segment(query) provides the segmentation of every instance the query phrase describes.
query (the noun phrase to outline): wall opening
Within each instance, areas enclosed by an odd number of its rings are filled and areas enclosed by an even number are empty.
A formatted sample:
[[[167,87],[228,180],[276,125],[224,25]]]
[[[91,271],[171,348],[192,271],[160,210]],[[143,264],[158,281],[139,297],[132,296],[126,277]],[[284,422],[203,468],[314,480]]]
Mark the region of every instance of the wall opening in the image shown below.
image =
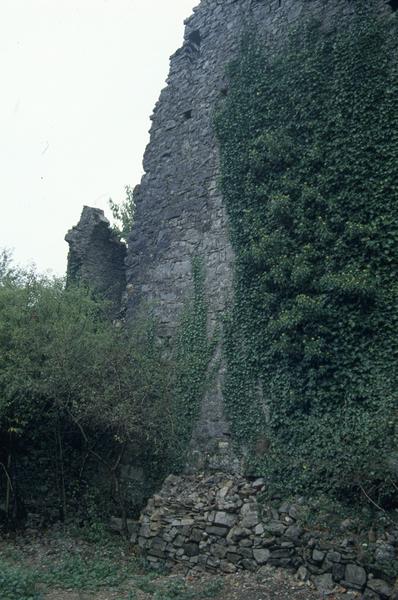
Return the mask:
[[[192,110],[188,110],[183,113],[183,115],[185,120],[188,120],[192,118]]]
[[[392,10],[394,12],[398,11],[398,0],[389,0],[389,2],[388,3]]]

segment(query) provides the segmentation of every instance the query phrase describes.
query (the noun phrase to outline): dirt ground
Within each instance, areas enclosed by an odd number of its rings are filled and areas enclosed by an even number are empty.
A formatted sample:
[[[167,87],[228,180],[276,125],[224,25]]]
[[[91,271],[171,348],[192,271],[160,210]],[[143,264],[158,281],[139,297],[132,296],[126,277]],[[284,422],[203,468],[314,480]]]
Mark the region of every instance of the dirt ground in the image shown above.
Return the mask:
[[[215,600],[318,600],[322,599],[337,600],[359,600],[361,595],[356,592],[340,590],[334,594],[326,596],[321,594],[306,583],[297,581],[293,575],[284,570],[270,569],[269,574],[260,580],[256,575],[242,571],[236,574],[221,576],[223,584],[222,590],[212,597]],[[123,584],[123,590],[108,589],[97,592],[81,592],[53,589],[45,595],[45,600],[131,600],[150,600],[152,595],[144,592],[136,587],[135,581],[132,580],[131,585]],[[186,580],[189,585],[199,590],[213,580],[220,581],[220,576],[205,574],[191,576],[187,576]],[[181,573],[178,568],[166,577],[160,578],[155,582],[160,584],[173,578],[181,578]]]
[[[205,598],[211,598],[215,600],[319,600],[324,597],[333,600],[360,600],[360,593],[338,589],[335,594],[326,596],[317,591],[310,582],[299,581],[292,572],[273,568],[264,569],[262,576],[244,571],[229,575],[225,575],[193,572],[188,574],[182,567],[177,566],[166,574],[158,575],[142,570],[128,546],[123,546],[120,540],[89,542],[64,533],[52,533],[45,534],[0,538],[0,559],[21,569],[32,569],[39,573],[45,564],[47,573],[55,570],[71,557],[82,556],[88,569],[81,575],[78,583],[74,582],[72,569],[72,579],[64,579],[62,589],[55,584],[42,584],[39,577],[37,583],[41,598],[48,600],[193,600]],[[97,561],[105,559],[110,565],[111,573],[117,574],[123,570],[126,576],[121,582],[113,587],[99,583],[96,591],[88,591],[84,589]],[[71,586],[65,585],[66,581],[73,582]],[[183,587],[183,591],[178,592],[178,586]],[[174,583],[177,587],[177,592],[173,587]],[[3,598],[0,588],[0,600]]]

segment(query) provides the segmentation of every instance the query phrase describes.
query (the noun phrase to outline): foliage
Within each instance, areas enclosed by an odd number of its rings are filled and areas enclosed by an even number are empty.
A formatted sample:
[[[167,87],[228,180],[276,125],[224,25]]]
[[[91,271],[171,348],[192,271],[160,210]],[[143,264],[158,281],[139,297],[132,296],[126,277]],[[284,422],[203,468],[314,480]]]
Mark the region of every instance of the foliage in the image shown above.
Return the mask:
[[[130,232],[134,221],[135,208],[134,191],[130,186],[125,186],[126,199],[122,203],[118,204],[114,202],[110,197],[109,202],[109,206],[114,220],[114,224],[113,228],[122,240],[127,241]]]
[[[395,169],[398,162],[398,37],[396,18],[373,16],[371,3],[360,3],[364,8],[353,20],[339,23],[340,32],[326,32],[314,21],[292,33],[287,44],[272,56],[255,37],[245,39],[240,57],[229,67],[229,91],[215,122],[221,149],[221,185],[230,220],[231,237],[236,255],[235,304],[226,323],[226,358],[228,367],[225,388],[226,400],[236,438],[245,448],[252,472],[266,472],[275,487],[296,491],[321,490],[351,496],[364,490],[379,502],[392,502],[395,492],[387,460],[398,446],[397,406],[398,250],[398,189]]]
[[[125,493],[120,484],[121,463],[126,450],[137,458],[160,455],[164,449],[166,432],[169,420],[167,399],[170,394],[167,365],[154,344],[153,323],[149,320],[138,320],[129,328],[118,327],[106,318],[108,304],[92,296],[88,289],[71,285],[65,289],[62,281],[49,279],[30,272],[10,268],[0,281],[0,460],[7,484],[6,513],[10,513],[10,496],[17,497],[16,486],[25,482],[16,473],[17,469],[36,475],[36,461],[44,494],[58,492],[61,516],[65,518],[68,504],[81,502],[83,477],[95,462],[112,482],[111,494],[123,514],[125,505]],[[32,495],[40,491],[40,486],[36,485]]]
[[[135,557],[129,554],[127,544],[121,544],[120,538],[103,533],[100,544],[94,539],[88,543],[78,536],[71,537],[68,528],[59,528],[46,532],[45,536],[25,538],[17,536],[14,540],[9,538],[7,545],[3,545],[0,552],[0,597],[12,600],[41,600],[49,589],[63,589],[83,591],[92,591],[118,586],[123,587],[124,583],[138,575],[140,567]]]
[[[44,560],[42,555],[43,549],[34,542],[15,550],[14,556],[0,557],[0,595],[3,600],[41,600],[49,590],[64,590],[82,592],[94,592],[102,589],[117,588],[125,595],[127,588],[132,588],[128,597],[136,599],[138,590],[149,595],[155,600],[198,600],[217,597],[223,586],[222,580],[217,578],[202,584],[191,584],[183,577],[174,577],[168,578],[153,571],[143,573],[138,560],[133,556],[125,555],[126,549],[121,550],[120,544],[102,539],[102,545],[87,545],[79,541],[72,541],[65,530],[56,545],[50,533],[46,541],[51,544],[52,552],[48,555],[47,545]],[[65,546],[70,550],[65,553]]]
[[[112,587],[120,585],[128,579],[131,575],[134,565],[128,563],[116,565],[114,560],[110,557],[102,557],[98,555],[91,557],[83,557],[77,554],[66,555],[66,556],[56,563],[52,562],[45,565],[43,571],[40,575],[41,582],[52,587],[59,587],[65,589],[88,590],[95,590],[106,587]]]
[[[2,600],[42,600],[43,596],[37,589],[37,574],[31,570],[18,566],[11,565],[3,560],[0,560],[0,591]]]
[[[214,340],[209,340],[207,319],[208,315],[208,309],[204,291],[204,276],[202,260],[195,258],[192,265],[193,277],[193,297],[186,303],[176,336],[175,361],[175,385],[176,391],[173,408],[174,446],[175,451],[173,460],[175,468],[180,469],[185,463],[187,447],[200,412],[200,402],[205,392],[208,379],[208,369],[214,348]]]

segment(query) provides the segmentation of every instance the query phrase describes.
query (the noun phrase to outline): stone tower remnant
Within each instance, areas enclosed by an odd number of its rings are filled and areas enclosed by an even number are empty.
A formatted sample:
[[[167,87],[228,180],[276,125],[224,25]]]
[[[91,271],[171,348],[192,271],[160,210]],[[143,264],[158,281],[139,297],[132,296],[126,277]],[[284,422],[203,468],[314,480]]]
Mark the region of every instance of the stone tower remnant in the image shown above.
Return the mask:
[[[116,234],[112,229],[102,210],[84,206],[79,223],[66,234],[65,239],[69,245],[67,276],[68,283],[79,281],[84,282],[112,303],[115,316],[120,308],[122,297],[126,287],[125,270],[126,246],[118,238]]]

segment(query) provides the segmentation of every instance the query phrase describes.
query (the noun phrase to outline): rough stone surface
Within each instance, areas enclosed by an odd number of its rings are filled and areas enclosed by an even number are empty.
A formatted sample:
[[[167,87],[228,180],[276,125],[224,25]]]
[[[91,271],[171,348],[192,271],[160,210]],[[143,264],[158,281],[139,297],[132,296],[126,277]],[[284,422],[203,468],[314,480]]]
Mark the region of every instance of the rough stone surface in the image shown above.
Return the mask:
[[[332,577],[330,573],[325,573],[314,578],[314,582],[316,587],[320,592],[328,594],[332,593],[333,590],[335,586],[335,584]]]
[[[350,587],[357,589],[362,589],[366,582],[367,576],[366,572],[364,568],[355,564],[347,564],[345,572],[345,581],[348,585]]]
[[[111,228],[102,210],[84,206],[79,222],[66,234],[65,239],[69,245],[67,272],[67,279],[68,283],[80,281],[87,284],[106,298],[111,301],[115,314],[119,311],[122,299],[126,286],[125,270],[126,246],[118,238]]]
[[[232,478],[230,474],[214,473],[210,475],[200,474],[178,477],[172,475],[167,478],[160,492],[150,499],[136,526],[131,528],[133,541],[151,562],[181,563],[190,569],[207,570],[213,572],[233,573],[242,570],[263,573],[268,567],[282,567],[296,570],[296,578],[301,581],[310,580],[323,593],[329,593],[336,587],[350,588],[364,593],[365,598],[387,598],[392,589],[393,582],[387,572],[380,571],[377,579],[372,576],[376,551],[387,539],[394,552],[393,561],[398,557],[398,532],[388,531],[373,544],[367,547],[368,563],[364,564],[359,539],[351,543],[335,531],[333,536],[315,525],[314,530],[309,530],[308,523],[288,517],[294,522],[287,529],[284,523],[287,513],[276,511],[270,506],[259,501],[267,487],[264,481],[261,487],[238,475]],[[255,513],[258,522],[247,525],[246,518]],[[293,537],[287,534],[292,527],[301,533]],[[271,536],[269,528],[276,534]]]
[[[166,338],[175,330],[184,304],[192,289],[192,258],[201,256],[204,265],[206,294],[209,302],[209,332],[214,329],[231,297],[233,254],[229,240],[227,218],[223,201],[217,186],[219,171],[218,153],[213,124],[214,110],[228,92],[225,74],[226,66],[237,53],[243,33],[257,31],[267,42],[271,53],[280,42],[289,27],[310,15],[320,19],[326,28],[338,26],[342,19],[348,19],[355,11],[358,3],[345,0],[203,0],[187,20],[183,45],[171,58],[169,77],[153,113],[149,144],[146,150],[143,163],[145,174],[135,191],[136,207],[135,224],[129,240],[127,275],[130,293],[128,304],[129,314],[133,314],[141,299],[150,302],[159,318]],[[219,374],[203,400],[200,418],[194,432],[192,443],[192,463],[200,469],[207,467],[223,470],[240,470],[229,446],[229,428],[224,412],[221,388],[223,368],[222,362]],[[381,11],[390,10],[385,0],[377,0]]]
[[[367,586],[371,590],[379,595],[383,599],[389,599],[392,593],[392,589],[390,585],[386,582],[380,579],[369,579]]]

